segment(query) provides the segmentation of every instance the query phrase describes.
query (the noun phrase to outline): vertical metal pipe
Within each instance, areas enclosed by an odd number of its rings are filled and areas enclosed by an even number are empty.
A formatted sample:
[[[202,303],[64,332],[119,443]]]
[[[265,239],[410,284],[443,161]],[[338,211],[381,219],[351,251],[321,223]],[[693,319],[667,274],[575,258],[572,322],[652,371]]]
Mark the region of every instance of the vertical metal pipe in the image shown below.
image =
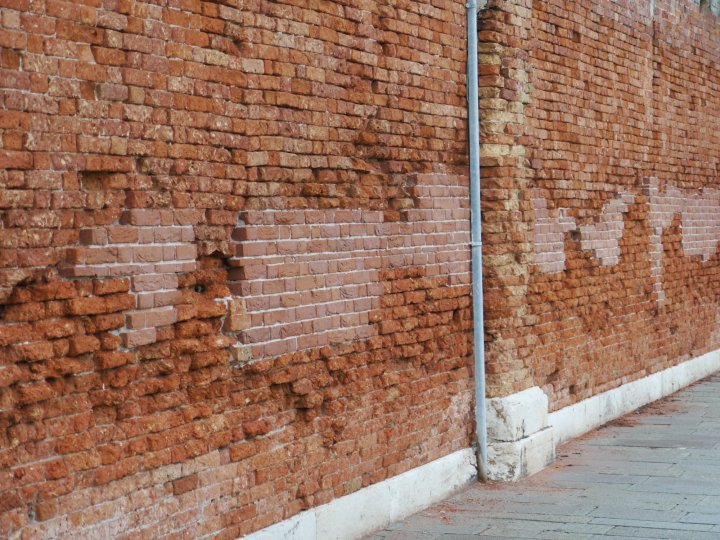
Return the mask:
[[[479,480],[486,481],[488,477],[487,470],[487,448],[485,362],[482,269],[482,256],[480,186],[480,156],[478,86],[477,17],[478,7],[477,0],[469,0],[467,4],[467,38],[468,42],[467,61],[467,88],[470,188],[471,220],[472,276],[472,283],[475,389],[476,444]]]

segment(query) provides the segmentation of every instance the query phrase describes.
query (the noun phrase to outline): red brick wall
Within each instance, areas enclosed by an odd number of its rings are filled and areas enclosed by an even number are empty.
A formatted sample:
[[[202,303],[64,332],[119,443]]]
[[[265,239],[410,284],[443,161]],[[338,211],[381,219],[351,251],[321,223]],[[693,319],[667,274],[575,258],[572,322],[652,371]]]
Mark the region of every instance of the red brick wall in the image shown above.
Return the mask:
[[[484,122],[493,146],[483,169],[490,188],[502,190],[501,202],[489,207],[486,219],[501,222],[509,240],[488,282],[490,332],[489,377],[491,393],[503,395],[535,384],[547,391],[553,410],[719,347],[717,240],[720,226],[720,193],[717,168],[720,155],[720,32],[717,16],[689,1],[657,1],[653,17],[646,2],[521,1],[492,3],[483,16],[481,40],[489,54],[484,60],[497,100]],[[526,159],[512,161],[512,150]]]
[[[0,0],[0,536],[164,538],[172,535],[237,537],[469,445],[472,431],[471,332],[464,92],[465,50],[464,5],[460,2],[269,2]],[[717,347],[717,208],[720,31],[716,19],[690,2],[658,0],[654,19],[645,3],[490,0],[480,19],[480,80],[489,393],[498,396],[540,384],[557,408]]]
[[[249,2],[0,0],[0,536],[161,538],[173,535],[236,537],[470,445],[471,419],[468,184],[465,172],[464,5],[451,2]]]

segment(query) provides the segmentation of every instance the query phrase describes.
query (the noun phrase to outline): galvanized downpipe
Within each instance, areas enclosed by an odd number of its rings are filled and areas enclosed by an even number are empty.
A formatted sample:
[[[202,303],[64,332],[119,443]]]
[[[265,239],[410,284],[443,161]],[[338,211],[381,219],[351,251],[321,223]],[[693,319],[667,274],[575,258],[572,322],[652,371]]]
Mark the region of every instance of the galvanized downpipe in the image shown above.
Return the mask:
[[[478,477],[480,481],[488,480],[487,459],[486,396],[485,369],[484,324],[483,308],[481,216],[480,180],[478,79],[477,24],[478,7],[477,0],[469,0],[467,4],[467,83],[469,158],[471,218],[472,281],[475,392],[476,448],[477,455]]]

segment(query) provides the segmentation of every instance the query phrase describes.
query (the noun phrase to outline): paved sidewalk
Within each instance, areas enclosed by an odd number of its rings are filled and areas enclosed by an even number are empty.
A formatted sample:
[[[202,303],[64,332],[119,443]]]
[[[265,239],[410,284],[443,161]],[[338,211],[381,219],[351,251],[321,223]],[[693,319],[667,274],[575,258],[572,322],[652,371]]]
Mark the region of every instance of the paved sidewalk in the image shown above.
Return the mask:
[[[474,485],[463,492],[404,521],[392,524],[371,538],[375,539],[460,540],[498,538],[529,539],[580,539],[603,538],[720,540],[720,374],[716,374],[672,396],[642,409],[559,448],[557,461],[553,466],[516,484]]]

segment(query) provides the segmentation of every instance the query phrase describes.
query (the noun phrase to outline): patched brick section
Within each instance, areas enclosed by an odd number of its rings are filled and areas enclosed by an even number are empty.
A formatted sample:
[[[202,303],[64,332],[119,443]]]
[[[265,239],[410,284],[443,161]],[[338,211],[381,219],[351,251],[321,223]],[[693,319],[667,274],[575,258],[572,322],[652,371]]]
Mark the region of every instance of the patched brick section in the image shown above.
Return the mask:
[[[533,193],[531,199],[535,215],[534,242],[535,263],[543,273],[556,273],[565,269],[565,252],[564,241],[566,232],[577,230],[577,225],[575,219],[568,215],[568,210],[563,208],[555,210],[548,209],[548,202],[546,198]]]
[[[600,260],[602,266],[611,266],[618,263],[621,250],[619,245],[624,229],[624,216],[629,210],[629,206],[635,202],[635,195],[628,193],[621,193],[604,205],[596,223],[585,225],[579,227],[581,242],[581,249],[586,250],[592,250],[595,257]]]
[[[70,249],[66,258],[72,265],[63,272],[75,278],[128,278],[130,285],[129,291],[134,297],[135,303],[125,314],[125,327],[119,331],[124,348],[132,348],[156,342],[158,328],[174,324],[178,319],[176,306],[181,300],[181,294],[178,288],[178,275],[196,270],[197,249],[192,226],[178,224],[175,213],[170,210],[144,209],[133,209],[122,212],[118,223],[108,226],[83,229],[80,233],[80,243],[84,246]]]
[[[230,291],[236,296],[228,301],[228,315],[224,327],[226,331],[236,333],[240,342],[234,351],[235,359],[241,363],[301,350],[372,337],[378,334],[378,325],[371,321],[371,313],[380,308],[380,297],[384,292],[380,277],[381,269],[422,266],[428,276],[444,275],[450,285],[467,284],[469,268],[469,239],[468,186],[462,177],[429,174],[416,176],[407,195],[417,209],[402,210],[402,221],[386,221],[386,213],[378,211],[344,210],[248,211],[241,214],[243,224],[234,229],[233,236],[237,243],[235,256],[229,260]]]
[[[532,191],[530,196],[535,212],[535,225],[534,240],[535,262],[542,273],[555,273],[565,270],[565,234],[572,231],[578,231],[581,249],[593,252],[594,257],[600,260],[602,266],[611,266],[618,263],[620,254],[619,243],[624,231],[624,216],[629,210],[629,205],[635,202],[635,196],[630,193],[620,193],[604,205],[599,216],[595,219],[595,223],[584,225],[578,225],[567,208],[548,210],[548,200]]]
[[[666,296],[663,287],[663,233],[673,222],[676,215],[680,218],[682,252],[687,256],[699,256],[703,262],[707,262],[715,255],[720,237],[720,190],[712,188],[702,188],[698,190],[690,190],[682,189],[670,184],[661,187],[658,178],[650,178],[645,181],[645,194],[648,198],[649,209],[650,245],[651,271],[655,281],[654,288],[659,301],[666,301]]]
[[[378,272],[381,267],[381,250],[387,247],[377,235],[377,226],[383,223],[383,212],[340,210],[316,211],[244,212],[241,219],[246,223],[232,233],[238,242],[237,257],[230,260],[230,291],[243,298],[247,317],[247,327],[234,326],[228,329],[240,331],[240,340],[252,347],[252,357],[259,358],[360,338],[369,338],[373,333],[368,316],[371,311],[379,308],[379,297],[382,292]]]

